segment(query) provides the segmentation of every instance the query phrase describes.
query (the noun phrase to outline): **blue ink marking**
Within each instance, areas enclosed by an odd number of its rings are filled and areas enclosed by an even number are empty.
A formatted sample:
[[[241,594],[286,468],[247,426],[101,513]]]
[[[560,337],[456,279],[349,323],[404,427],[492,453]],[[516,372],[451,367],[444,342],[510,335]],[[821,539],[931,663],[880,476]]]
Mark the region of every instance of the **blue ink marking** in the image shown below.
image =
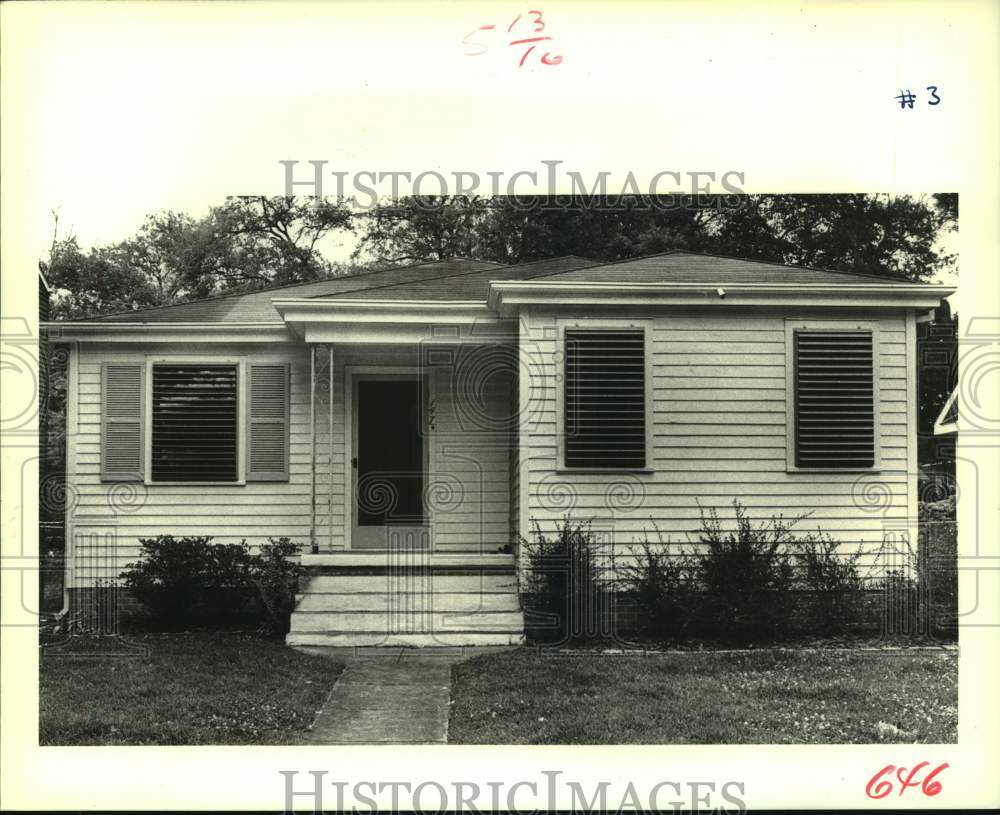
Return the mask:
[[[929,101],[928,104],[930,106],[935,106],[939,104],[941,100],[937,93],[938,87],[936,86],[927,86],[926,90],[930,91],[934,101]]]
[[[913,109],[916,97],[910,90],[901,90],[900,94],[895,98],[899,103],[901,109],[909,108]]]

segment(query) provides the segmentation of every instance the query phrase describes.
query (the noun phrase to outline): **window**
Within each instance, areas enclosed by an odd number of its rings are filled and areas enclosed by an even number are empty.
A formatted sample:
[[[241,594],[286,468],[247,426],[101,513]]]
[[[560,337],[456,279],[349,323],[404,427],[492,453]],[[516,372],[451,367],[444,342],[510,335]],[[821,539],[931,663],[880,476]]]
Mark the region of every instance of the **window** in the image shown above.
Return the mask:
[[[794,377],[794,465],[798,468],[846,469],[869,468],[875,466],[876,436],[874,361],[874,330],[848,330],[796,328],[793,333]]]
[[[644,469],[647,465],[645,337],[643,329],[567,329],[564,333],[565,359],[564,394],[564,464],[568,468]]]
[[[233,364],[154,364],[152,370],[152,412],[151,476],[153,481],[200,481],[213,482],[238,480],[238,439],[237,366]]]

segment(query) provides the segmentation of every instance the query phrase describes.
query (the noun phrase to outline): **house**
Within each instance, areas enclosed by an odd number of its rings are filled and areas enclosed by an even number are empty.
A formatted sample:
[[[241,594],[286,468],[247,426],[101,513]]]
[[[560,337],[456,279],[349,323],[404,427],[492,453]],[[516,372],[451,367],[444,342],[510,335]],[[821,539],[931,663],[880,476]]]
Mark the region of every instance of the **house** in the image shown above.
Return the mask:
[[[218,543],[286,536],[307,545],[301,561],[312,573],[299,601],[288,642],[302,644],[516,643],[524,631],[514,580],[517,537],[558,526],[566,516],[590,521],[608,545],[621,552],[656,526],[667,539],[684,542],[699,528],[700,506],[726,509],[738,498],[754,517],[811,512],[808,524],[866,552],[868,569],[884,568],[884,540],[917,540],[916,320],[954,290],[948,287],[675,251],[610,263],[567,257],[514,266],[457,258],[81,321],[48,324],[49,336],[69,347],[68,588],[81,595],[138,556],[137,538],[159,535],[212,535]]]

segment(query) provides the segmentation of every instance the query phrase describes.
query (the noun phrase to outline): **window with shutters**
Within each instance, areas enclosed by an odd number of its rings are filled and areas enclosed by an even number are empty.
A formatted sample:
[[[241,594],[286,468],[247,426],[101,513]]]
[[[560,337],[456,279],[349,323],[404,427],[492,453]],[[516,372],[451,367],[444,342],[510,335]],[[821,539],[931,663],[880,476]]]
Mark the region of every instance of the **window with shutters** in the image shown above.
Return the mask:
[[[876,378],[877,336],[874,327],[815,327],[807,324],[792,328],[790,337],[791,391],[791,439],[790,464],[796,469],[869,469],[876,467],[878,425],[876,409],[878,399]]]
[[[581,329],[568,327],[564,330],[563,431],[563,463],[566,468],[595,469],[644,469],[648,467],[647,430],[647,387],[645,332],[640,328],[595,328]]]
[[[238,366],[234,364],[157,364],[152,365],[151,432],[151,479],[155,482],[234,482],[238,480],[239,438],[238,393]]]

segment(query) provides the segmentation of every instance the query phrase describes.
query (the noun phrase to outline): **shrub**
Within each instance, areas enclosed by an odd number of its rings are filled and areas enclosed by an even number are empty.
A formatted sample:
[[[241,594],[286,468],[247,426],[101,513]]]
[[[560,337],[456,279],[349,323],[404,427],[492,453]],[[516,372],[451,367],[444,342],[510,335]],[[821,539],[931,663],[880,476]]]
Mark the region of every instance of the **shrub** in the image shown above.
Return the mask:
[[[918,582],[912,579],[901,569],[890,569],[877,583],[877,588],[882,592],[883,638],[894,639],[899,637],[914,638],[925,636],[927,632],[926,608]]]
[[[251,558],[245,540],[238,544],[211,544],[211,537],[184,537],[177,539],[169,535],[162,535],[155,538],[140,539],[141,559],[128,565],[120,575],[125,585],[136,599],[156,621],[169,625],[183,625],[198,620],[218,621],[232,618],[243,612],[243,603],[235,602],[236,596],[250,587]]]
[[[788,547],[793,541],[791,530],[795,522],[786,522],[779,517],[755,526],[738,500],[734,502],[737,529],[724,532],[716,510],[702,511],[699,541],[703,548],[697,557],[697,571],[703,594],[701,616],[709,631],[717,636],[742,642],[775,638],[787,631],[792,603],[793,569]]]
[[[270,543],[262,545],[260,553],[253,559],[252,579],[258,590],[267,614],[265,628],[272,636],[283,636],[289,629],[289,622],[291,614],[294,610],[299,581],[303,571],[301,565],[290,558],[298,554],[299,546],[286,537],[268,539]]]
[[[39,566],[39,611],[52,613],[60,611],[63,607],[64,600],[63,596],[65,567],[62,547],[57,548],[50,546],[41,547],[40,543]]]
[[[555,536],[547,537],[536,523],[532,540],[521,539],[521,549],[526,561],[522,563],[522,590],[526,610],[530,612],[528,633],[531,638],[554,644],[566,644],[603,638],[608,635],[607,593],[601,591],[598,575],[598,545],[588,523],[574,524],[567,517]]]
[[[634,627],[637,633],[660,639],[679,639],[696,619],[699,599],[694,583],[697,564],[686,554],[669,555],[658,529],[659,545],[654,545],[647,539],[640,544],[639,551],[631,548],[632,561],[616,567],[617,585],[621,592],[632,600],[635,612]]]
[[[828,536],[820,534],[799,538],[794,545],[794,557],[797,567],[797,583],[807,594],[802,598],[804,607],[800,609],[800,622],[811,632],[828,634],[842,632],[853,623],[858,621],[861,613],[864,591],[864,584],[858,572],[857,561],[860,556],[860,551],[850,554],[838,554],[839,545]]]
[[[957,528],[955,518],[955,497],[953,495],[941,501],[920,504],[920,540],[917,567],[921,585],[928,603],[928,625],[935,636],[950,639],[957,637],[958,592],[957,587]]]

